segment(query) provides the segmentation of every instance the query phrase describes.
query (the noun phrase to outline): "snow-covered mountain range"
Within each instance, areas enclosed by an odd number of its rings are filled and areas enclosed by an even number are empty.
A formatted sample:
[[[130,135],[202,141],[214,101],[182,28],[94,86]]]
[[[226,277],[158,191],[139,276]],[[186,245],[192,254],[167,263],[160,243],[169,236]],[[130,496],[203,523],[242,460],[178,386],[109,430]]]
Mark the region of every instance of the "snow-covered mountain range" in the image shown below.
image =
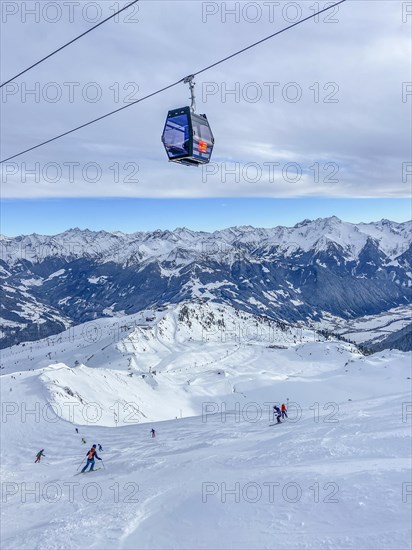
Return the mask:
[[[126,315],[187,300],[214,301],[254,314],[263,314],[271,319],[287,322],[322,322],[338,319],[340,326],[364,316],[379,316],[391,309],[409,305],[411,300],[412,270],[411,222],[400,223],[384,220],[374,223],[351,224],[332,217],[312,221],[306,220],[290,228],[261,229],[245,226],[207,233],[181,228],[171,231],[140,232],[131,234],[73,229],[54,236],[29,235],[12,238],[2,236],[0,270],[2,281],[2,347],[55,334],[71,326],[104,317]]]

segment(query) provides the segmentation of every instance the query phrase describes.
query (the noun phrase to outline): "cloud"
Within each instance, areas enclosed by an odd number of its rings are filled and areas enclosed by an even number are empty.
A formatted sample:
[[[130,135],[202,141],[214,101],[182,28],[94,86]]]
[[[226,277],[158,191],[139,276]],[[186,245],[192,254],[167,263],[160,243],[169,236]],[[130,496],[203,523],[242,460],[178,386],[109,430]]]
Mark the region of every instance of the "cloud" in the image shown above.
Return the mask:
[[[409,197],[411,177],[409,171],[411,140],[410,118],[412,95],[407,95],[410,76],[409,22],[403,22],[404,2],[379,1],[379,9],[371,9],[370,1],[344,2],[335,13],[322,14],[317,22],[311,20],[196,77],[197,111],[208,115],[216,142],[211,166],[195,169],[168,163],[160,138],[168,109],[189,104],[189,89],[183,84],[16,159],[2,166],[2,195],[7,198],[111,196],[129,197],[314,196],[351,197]],[[198,70],[294,22],[294,18],[314,13],[311,2],[171,2],[154,0],[139,3],[139,9],[97,29],[2,90],[2,158],[8,156],[119,107]],[[2,78],[8,77],[93,25],[96,4],[101,6],[100,20],[112,12],[111,2],[68,2],[58,21],[52,23],[54,2],[45,1],[37,15],[23,17],[23,2],[14,3],[19,9],[3,23]]]

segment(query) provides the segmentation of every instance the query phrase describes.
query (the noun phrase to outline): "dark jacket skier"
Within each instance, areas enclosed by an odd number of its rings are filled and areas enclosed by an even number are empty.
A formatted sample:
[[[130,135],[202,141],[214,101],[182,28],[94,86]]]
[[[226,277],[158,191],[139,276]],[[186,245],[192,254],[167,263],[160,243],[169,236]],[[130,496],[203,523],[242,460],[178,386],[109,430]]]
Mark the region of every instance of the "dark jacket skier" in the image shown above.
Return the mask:
[[[87,469],[90,464],[90,471],[94,471],[95,458],[99,460],[103,460],[97,455],[96,448],[96,444],[94,444],[87,454],[87,460],[86,464],[82,470],[81,472],[84,473]]]
[[[155,430],[152,428],[151,431],[151,437],[154,438],[155,438],[156,434]]]
[[[43,449],[36,454],[36,458],[35,463],[41,462],[40,461],[42,456],[45,456],[43,452],[45,450]]]
[[[101,445],[102,444],[98,444],[98,448],[99,452],[102,451],[103,451],[103,449]]]
[[[281,411],[279,407],[275,405],[273,408],[274,410],[274,416],[276,413],[277,423],[281,423],[281,419],[280,421],[281,415]]]

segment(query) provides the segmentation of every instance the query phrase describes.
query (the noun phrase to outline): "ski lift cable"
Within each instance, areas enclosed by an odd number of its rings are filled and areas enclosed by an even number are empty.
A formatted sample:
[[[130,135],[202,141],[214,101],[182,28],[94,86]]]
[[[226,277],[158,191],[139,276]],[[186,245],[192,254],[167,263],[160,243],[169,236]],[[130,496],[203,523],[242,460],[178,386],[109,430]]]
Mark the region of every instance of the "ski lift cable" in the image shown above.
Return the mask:
[[[183,82],[188,82],[189,77],[194,77],[252,48],[308,20],[347,1],[341,0],[324,8],[308,16],[244,48],[194,73],[147,95],[130,103],[76,127],[56,136],[4,159],[0,161],[0,164],[13,159],[26,153],[50,143],[108,117],[123,110],[163,92]]]
[[[115,110],[105,114],[99,117],[74,128],[43,142],[18,153],[5,159],[0,161],[0,164],[15,158],[21,155],[54,141],[79,130],[114,114],[127,108],[133,105],[169,89],[173,87],[182,82],[182,80],[173,83],[147,95]]]
[[[0,89],[4,86],[30,70],[43,62],[65,48],[78,40],[103,24],[116,16],[133,5],[140,0],[134,0],[128,4],[108,17],[73,39],[68,42],[62,46],[36,62],[0,85]]]
[[[347,0],[341,0],[328,6],[323,9],[292,24],[262,39],[232,54],[202,69],[193,74],[194,77],[236,56],[284,32],[306,21],[315,17],[320,14],[341,4]]]

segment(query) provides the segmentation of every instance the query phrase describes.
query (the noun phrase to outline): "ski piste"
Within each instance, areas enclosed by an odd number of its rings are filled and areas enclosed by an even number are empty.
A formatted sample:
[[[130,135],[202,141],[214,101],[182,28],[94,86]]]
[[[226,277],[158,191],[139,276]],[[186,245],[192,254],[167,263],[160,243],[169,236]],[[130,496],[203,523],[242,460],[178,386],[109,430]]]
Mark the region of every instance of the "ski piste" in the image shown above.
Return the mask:
[[[2,400],[23,403],[26,411],[45,411],[41,416],[29,414],[22,423],[22,408],[12,407],[1,427],[2,479],[13,494],[8,495],[2,522],[2,549],[59,548],[108,548],[104,538],[119,536],[119,542],[109,539],[112,550],[131,548],[234,548],[313,549],[326,547],[331,550],[355,548],[391,550],[410,548],[410,501],[402,503],[402,485],[410,476],[409,440],[411,423],[409,415],[386,414],[384,428],[381,420],[386,411],[396,411],[411,400],[405,382],[411,370],[411,354],[393,350],[365,356],[350,344],[338,341],[291,343],[287,349],[269,349],[266,342],[233,347],[233,356],[225,357],[229,343],[203,342],[186,340],[184,351],[178,349],[173,357],[162,358],[169,371],[148,377],[128,376],[127,363],[122,373],[113,349],[112,365],[104,363],[109,347],[101,353],[93,343],[88,353],[95,353],[96,367],[71,367],[62,363],[43,367],[39,348],[38,368],[29,371],[37,356],[24,370],[2,375],[0,389]],[[85,465],[87,448],[81,444],[70,417],[49,422],[50,401],[63,416],[69,408],[63,403],[76,403],[80,396],[84,403],[100,402],[102,417],[94,424],[82,424],[81,433],[88,445],[100,443],[107,453],[93,471],[105,466],[107,471],[94,479],[72,480]],[[297,421],[293,414],[277,435],[266,428],[278,422],[269,414],[267,403],[286,401],[288,396],[298,412]],[[119,394],[130,403],[142,395],[145,399],[138,403],[147,418],[133,415],[127,409],[116,427],[112,407]],[[23,501],[21,487],[33,488],[32,481],[40,482],[40,506]],[[35,454],[44,447],[48,465],[33,464]],[[87,501],[95,498],[94,486],[83,487],[97,482],[102,494],[95,506]],[[62,488],[62,498],[52,503],[56,479]],[[344,533],[335,527],[342,516],[349,521]],[[13,354],[5,367],[20,369]],[[76,342],[68,343],[67,353],[77,354]],[[33,450],[33,455],[24,456],[21,444]],[[262,499],[255,501],[254,488],[262,491]],[[219,361],[216,366],[199,364],[200,355],[203,362]],[[80,405],[72,409],[81,423]],[[293,490],[302,491],[302,498],[296,502]],[[152,426],[160,438],[155,440],[149,435]],[[200,415],[205,401],[211,413]],[[41,349],[44,358],[49,348],[46,341]],[[53,520],[44,527],[48,511]],[[153,354],[145,360],[151,366]],[[121,507],[113,505],[115,499],[122,503]],[[254,422],[256,410],[262,415]],[[274,498],[282,507],[272,505]]]

